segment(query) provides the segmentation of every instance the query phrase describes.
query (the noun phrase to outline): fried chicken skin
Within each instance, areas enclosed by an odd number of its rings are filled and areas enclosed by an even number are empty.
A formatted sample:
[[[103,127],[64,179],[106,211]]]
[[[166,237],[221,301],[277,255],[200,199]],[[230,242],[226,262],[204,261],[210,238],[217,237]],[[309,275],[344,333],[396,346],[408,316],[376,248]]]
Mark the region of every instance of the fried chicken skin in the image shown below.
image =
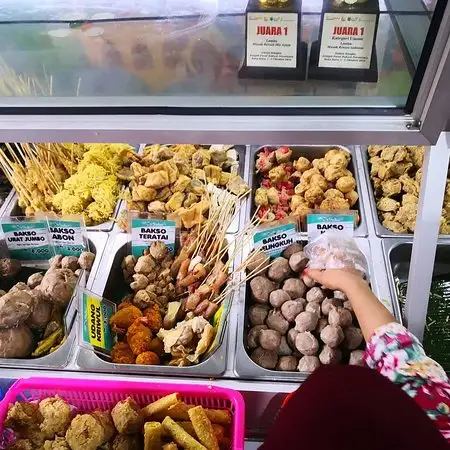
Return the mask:
[[[136,356],[140,354],[149,350],[152,337],[152,333],[150,329],[146,324],[146,318],[137,318],[129,328],[128,328],[126,336],[128,345],[129,345],[132,351]]]
[[[111,354],[111,360],[113,363],[124,364],[135,364],[135,356],[127,342],[117,342],[112,349]]]

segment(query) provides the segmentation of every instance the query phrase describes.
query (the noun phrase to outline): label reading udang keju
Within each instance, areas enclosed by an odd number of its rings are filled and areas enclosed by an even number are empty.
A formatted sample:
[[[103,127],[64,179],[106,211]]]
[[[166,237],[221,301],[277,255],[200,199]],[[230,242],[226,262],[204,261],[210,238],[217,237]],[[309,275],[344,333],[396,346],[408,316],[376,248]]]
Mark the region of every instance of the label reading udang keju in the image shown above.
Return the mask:
[[[314,214],[309,214],[307,217],[307,227],[308,241],[316,238],[327,231],[339,232],[349,236],[353,236],[355,219],[353,215]]]
[[[319,62],[319,67],[355,69],[370,69],[374,41],[377,16],[376,14],[352,14],[326,13],[324,17]]]
[[[60,254],[64,256],[79,256],[82,252],[86,250],[84,227],[81,221],[71,221],[48,219],[48,227],[51,241],[55,250],[56,254]]]
[[[294,223],[291,223],[271,228],[255,233],[253,239],[255,248],[263,251],[270,257],[279,257],[287,247],[297,241],[298,234]]]
[[[53,251],[48,236],[47,225],[45,221],[26,221],[20,222],[2,222],[1,226],[11,258],[26,261],[37,261],[50,259],[53,255]]]
[[[109,323],[109,321],[116,309],[115,304],[107,300],[97,296],[85,290],[82,294],[81,304],[83,325],[82,334],[84,343],[90,345],[104,353],[109,354],[114,344],[113,335]]]
[[[252,67],[272,67],[293,68],[297,68],[298,23],[298,15],[294,13],[250,13],[247,14],[247,66]]]
[[[167,246],[173,255],[175,252],[176,224],[174,221],[151,219],[131,219],[131,233],[132,255],[137,257],[141,256],[146,249],[155,241],[161,241]]]

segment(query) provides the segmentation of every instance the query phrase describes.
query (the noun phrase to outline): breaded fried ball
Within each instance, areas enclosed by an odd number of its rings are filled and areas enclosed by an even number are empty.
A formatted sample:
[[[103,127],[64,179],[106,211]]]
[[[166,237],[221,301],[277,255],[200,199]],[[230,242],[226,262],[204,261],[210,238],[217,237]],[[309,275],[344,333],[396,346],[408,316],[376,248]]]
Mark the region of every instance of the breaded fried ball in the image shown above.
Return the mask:
[[[46,398],[39,403],[39,410],[43,418],[43,422],[40,424],[40,428],[46,439],[53,439],[57,435],[62,436],[65,432],[71,420],[71,408],[69,404],[58,396],[50,398]]]
[[[311,167],[311,163],[308,159],[304,157],[301,157],[294,161],[294,166],[295,170],[300,171],[298,172],[303,172],[307,170]]]
[[[345,194],[345,198],[351,207],[353,207],[356,203],[358,201],[359,197],[356,191],[353,190]]]
[[[316,186],[320,187],[324,192],[327,189],[328,185],[327,181],[325,179],[322,175],[318,174],[314,174],[311,178],[310,183],[311,186]]]
[[[311,179],[313,175],[317,174],[321,174],[319,170],[315,168],[312,168],[307,170],[302,174],[301,179],[301,183],[305,183],[309,184]]]
[[[332,198],[324,199],[322,203],[320,205],[320,209],[323,210],[346,210],[350,209],[350,206],[348,202],[343,198],[335,197],[337,198]]]
[[[356,185],[356,180],[351,176],[346,176],[339,178],[336,183],[336,187],[337,189],[345,194],[355,189]]]
[[[129,397],[124,400],[119,401],[114,407],[111,412],[112,419],[116,428],[119,433],[128,435],[140,432],[144,423],[144,418],[141,414],[141,409],[134,399]]]
[[[324,175],[325,179],[328,181],[332,182],[337,180],[345,175],[344,169],[342,167],[334,165],[329,165],[329,166],[325,168]]]
[[[321,188],[317,186],[311,186],[305,193],[304,195],[305,199],[308,203],[313,205],[316,204],[320,204],[322,201],[324,197],[323,196],[324,194]]]
[[[134,364],[136,358],[127,342],[117,342],[112,349],[111,354],[111,362],[119,364]]]
[[[325,199],[332,198],[344,198],[344,194],[340,191],[337,189],[332,188],[325,191],[324,194]]]
[[[137,356],[136,360],[136,364],[149,365],[156,365],[160,364],[160,360],[157,354],[151,351],[147,351],[142,353]]]

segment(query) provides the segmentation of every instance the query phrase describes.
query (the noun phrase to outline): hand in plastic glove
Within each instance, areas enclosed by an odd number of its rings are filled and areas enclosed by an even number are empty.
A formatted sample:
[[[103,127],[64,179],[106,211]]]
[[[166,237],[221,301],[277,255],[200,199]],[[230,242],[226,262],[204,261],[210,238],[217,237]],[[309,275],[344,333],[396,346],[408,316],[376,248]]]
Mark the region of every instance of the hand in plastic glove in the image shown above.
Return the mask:
[[[305,274],[328,289],[337,290],[344,292],[351,304],[360,326],[366,341],[368,341],[375,330],[381,326],[396,321],[393,315],[387,310],[373,293],[368,285],[362,277],[361,273],[353,269],[327,269],[322,271],[311,269],[306,269]]]

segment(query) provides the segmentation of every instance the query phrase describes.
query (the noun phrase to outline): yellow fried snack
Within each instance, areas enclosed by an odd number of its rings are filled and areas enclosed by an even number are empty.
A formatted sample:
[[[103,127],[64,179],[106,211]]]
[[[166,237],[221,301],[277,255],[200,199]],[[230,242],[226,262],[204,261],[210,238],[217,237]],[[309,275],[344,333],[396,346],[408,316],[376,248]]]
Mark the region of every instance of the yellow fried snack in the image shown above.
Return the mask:
[[[175,442],[170,442],[170,443],[163,445],[162,450],[177,450],[178,448],[178,447]]]
[[[166,409],[158,411],[153,417],[154,420],[163,420],[167,416],[175,420],[180,421],[190,421],[188,411],[197,405],[189,405],[184,403],[180,401]],[[205,413],[209,420],[214,424],[224,425],[228,425],[232,423],[232,417],[231,413],[227,410],[209,409],[205,409]]]
[[[187,450],[206,450],[206,448],[190,435],[172,419],[170,417],[166,417],[162,423],[162,425],[170,434],[172,438],[178,445]]]
[[[147,422],[144,426],[144,450],[160,450],[162,446],[162,425],[158,422]]]
[[[190,418],[196,434],[200,442],[209,450],[219,450],[218,442],[214,432],[210,421],[206,415],[205,411],[202,406],[198,406],[191,409],[188,412]]]
[[[174,393],[161,398],[145,407],[141,411],[143,417],[148,418],[158,413],[167,409],[176,404],[180,401],[178,393]]]

